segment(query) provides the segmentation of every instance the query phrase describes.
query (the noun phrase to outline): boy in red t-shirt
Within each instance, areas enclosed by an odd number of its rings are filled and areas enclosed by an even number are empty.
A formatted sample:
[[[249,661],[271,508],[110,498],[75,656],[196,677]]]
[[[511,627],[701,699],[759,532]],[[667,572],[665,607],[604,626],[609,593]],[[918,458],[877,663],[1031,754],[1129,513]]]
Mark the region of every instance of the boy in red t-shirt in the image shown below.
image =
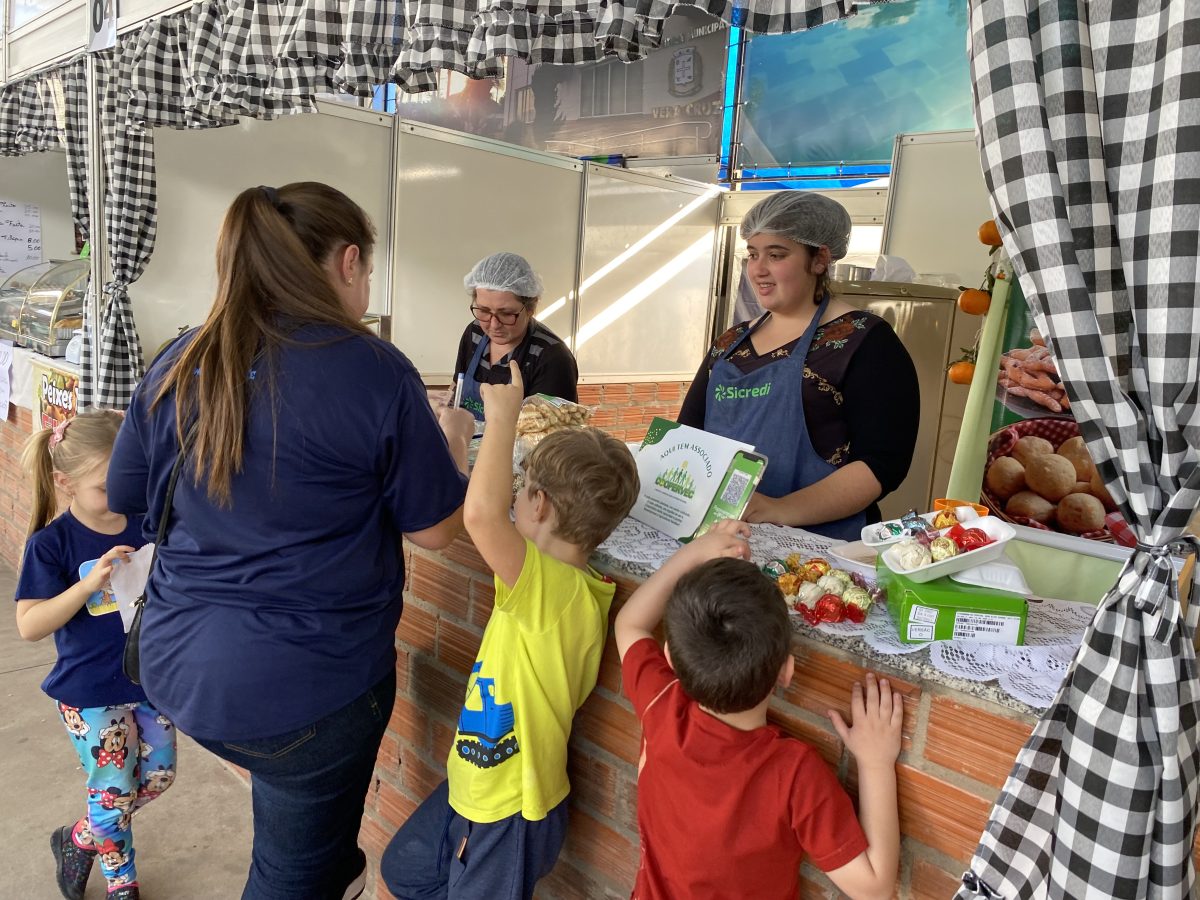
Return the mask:
[[[814,748],[767,725],[766,712],[775,685],[787,686],[793,674],[788,616],[777,587],[749,561],[748,528],[743,522],[726,521],[681,549],[629,599],[615,620],[616,641],[622,660],[624,688],[642,724],[644,737],[638,784],[638,816],[641,856],[633,900],[696,900],[737,897],[788,900],[797,898],[799,866],[805,854],[852,898],[891,898],[898,869],[899,837],[895,773],[903,711],[887,682],[868,673],[865,685],[854,684],[849,727],[835,710],[829,713],[835,729],[858,762],[861,828],[848,795]],[[665,612],[666,643],[661,649],[652,634]]]

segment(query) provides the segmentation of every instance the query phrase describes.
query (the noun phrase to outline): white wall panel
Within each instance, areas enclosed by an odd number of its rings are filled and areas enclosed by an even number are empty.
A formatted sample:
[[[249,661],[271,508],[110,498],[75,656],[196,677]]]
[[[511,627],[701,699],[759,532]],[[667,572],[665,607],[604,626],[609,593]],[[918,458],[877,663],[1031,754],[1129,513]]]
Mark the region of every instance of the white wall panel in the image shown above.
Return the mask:
[[[989,263],[988,251],[977,239],[978,225],[993,218],[974,135],[971,130],[898,135],[894,154],[882,253],[900,256],[909,262],[917,274],[953,273],[960,284],[977,285]]]
[[[44,15],[11,33],[8,40],[5,81],[26,74],[50,62],[83,50],[86,34],[85,6],[82,0],[71,0],[71,2]]]
[[[49,260],[74,256],[74,228],[70,206],[65,154],[60,152],[44,152],[18,157],[0,158],[0,198],[19,203],[31,203],[40,206],[43,260]]]
[[[582,165],[563,158],[457,134],[445,130],[403,122],[398,124],[398,171],[391,337],[429,382],[447,382],[451,376],[460,337],[470,321],[469,300],[461,281],[477,260],[496,251],[512,251],[527,258],[545,284],[539,317],[564,340],[570,337],[573,307],[570,296],[575,280]]]
[[[182,327],[200,324],[209,311],[215,289],[215,249],[220,224],[232,199],[245,188],[263,184],[273,186],[304,180],[323,181],[346,193],[367,211],[379,232],[370,311],[386,312],[384,269],[389,245],[388,186],[391,147],[391,117],[358,110],[339,111],[293,116],[271,121],[244,120],[240,125],[210,130],[155,129],[159,210],[156,248],[143,277],[130,288],[136,321],[147,359]]]
[[[706,349],[716,224],[720,205],[720,190],[593,165],[588,169],[583,268],[575,346],[582,376],[601,381],[608,377],[661,375],[690,378]]]

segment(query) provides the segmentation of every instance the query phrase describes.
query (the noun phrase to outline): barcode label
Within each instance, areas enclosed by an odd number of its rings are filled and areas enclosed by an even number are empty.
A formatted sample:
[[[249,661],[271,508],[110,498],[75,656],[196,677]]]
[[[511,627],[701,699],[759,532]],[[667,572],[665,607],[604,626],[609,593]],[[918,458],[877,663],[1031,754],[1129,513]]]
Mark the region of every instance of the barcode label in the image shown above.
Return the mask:
[[[1019,617],[990,614],[964,612],[960,611],[955,615],[953,634],[955,640],[972,640],[986,643],[1009,644],[1016,644],[1019,638],[1021,621]]]
[[[741,472],[735,471],[730,473],[729,479],[720,497],[721,502],[736,507],[739,503],[752,476]]]

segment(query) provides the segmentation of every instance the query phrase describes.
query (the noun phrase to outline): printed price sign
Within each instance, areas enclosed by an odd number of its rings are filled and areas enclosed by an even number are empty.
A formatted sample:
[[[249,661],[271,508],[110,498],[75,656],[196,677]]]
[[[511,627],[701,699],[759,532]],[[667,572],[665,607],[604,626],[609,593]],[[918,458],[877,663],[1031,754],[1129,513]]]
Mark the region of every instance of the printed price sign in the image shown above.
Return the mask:
[[[94,52],[108,49],[115,46],[119,13],[119,0],[87,0],[87,51]]]

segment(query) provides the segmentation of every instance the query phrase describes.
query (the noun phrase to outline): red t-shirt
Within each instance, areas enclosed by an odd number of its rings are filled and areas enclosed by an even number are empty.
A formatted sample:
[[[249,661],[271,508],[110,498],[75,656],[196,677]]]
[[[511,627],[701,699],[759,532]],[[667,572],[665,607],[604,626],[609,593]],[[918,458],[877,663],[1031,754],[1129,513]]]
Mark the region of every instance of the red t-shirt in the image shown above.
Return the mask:
[[[638,781],[638,816],[641,856],[633,900],[695,900],[742,897],[758,900],[795,900],[798,889],[798,869],[806,853],[823,872],[837,869],[855,859],[868,845],[850,800],[834,774],[813,748],[768,726],[748,732],[737,730],[700,709],[684,692],[658,644],[650,638],[632,644],[623,661],[623,686],[643,726],[643,762]]]

